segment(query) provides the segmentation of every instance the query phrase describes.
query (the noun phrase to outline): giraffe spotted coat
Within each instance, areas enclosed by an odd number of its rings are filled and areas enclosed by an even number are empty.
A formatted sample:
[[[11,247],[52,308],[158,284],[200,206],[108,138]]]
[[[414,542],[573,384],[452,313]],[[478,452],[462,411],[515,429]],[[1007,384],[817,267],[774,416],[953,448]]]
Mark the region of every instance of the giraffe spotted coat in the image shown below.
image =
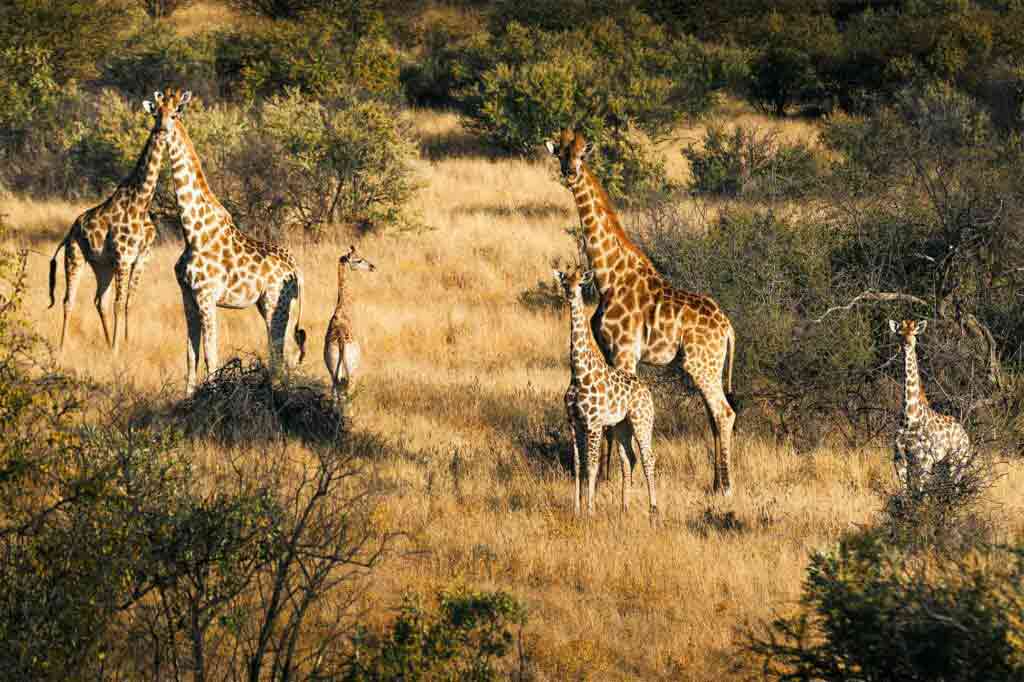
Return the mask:
[[[581,287],[587,278],[580,268],[568,274],[555,271],[555,275],[570,306],[571,318],[570,360],[571,382],[564,399],[572,437],[574,468],[574,509],[579,514],[581,499],[581,481],[580,444],[584,447],[588,484],[587,513],[593,513],[601,440],[606,429],[610,429],[613,440],[618,443],[622,467],[622,510],[626,511],[632,479],[632,464],[637,458],[633,448],[635,437],[648,486],[652,519],[657,517],[655,474],[655,458],[652,448],[654,410],[651,392],[635,375],[609,366],[595,343],[584,313]]]
[[[332,393],[335,400],[339,399],[340,394],[350,389],[361,361],[361,347],[354,333],[351,305],[346,288],[346,275],[349,270],[374,272],[375,266],[356,253],[356,247],[352,245],[349,251],[339,258],[337,275],[338,283],[337,301],[334,312],[327,328],[324,344],[324,361],[332,382]]]
[[[968,434],[962,425],[951,416],[940,414],[930,407],[926,398],[918,367],[916,348],[917,337],[926,327],[926,321],[905,320],[898,323],[890,320],[890,330],[899,336],[904,355],[904,391],[901,423],[896,433],[894,445],[894,466],[899,484],[906,489],[915,489],[934,475],[942,472],[955,474],[970,454],[970,444]]]
[[[639,361],[662,366],[677,361],[701,394],[708,412],[714,447],[714,490],[728,495],[731,491],[730,463],[735,412],[727,396],[731,393],[732,360],[735,347],[735,332],[728,318],[710,296],[675,289],[663,278],[643,252],[625,235],[608,195],[583,161],[590,148],[582,136],[570,130],[563,130],[558,139],[547,142],[548,150],[559,159],[562,175],[574,197],[583,229],[584,247],[601,295],[601,301],[591,323],[605,358],[616,368],[635,374]]]
[[[298,349],[298,362],[304,358],[306,333],[300,326],[302,274],[292,254],[285,248],[255,239],[239,230],[230,215],[217,199],[207,183],[201,164],[181,119],[185,106],[191,98],[191,92],[168,90],[164,93],[155,93],[156,105],[173,121],[168,143],[175,191],[186,246],[175,266],[175,274],[181,291],[188,330],[186,392],[191,393],[195,388],[199,349],[201,343],[208,373],[218,368],[217,335],[217,307],[246,308],[255,304],[267,327],[271,366],[283,361],[286,333],[290,322],[292,301],[297,303],[293,336]]]
[[[58,246],[50,263],[49,280],[50,308],[55,304],[57,253],[64,249],[65,280],[66,284],[59,352],[63,352],[78,287],[87,264],[93,270],[97,284],[94,303],[99,314],[106,342],[118,353],[119,347],[121,315],[122,306],[124,311],[124,337],[127,342],[129,336],[128,315],[132,294],[137,288],[144,270],[150,258],[156,230],[149,214],[149,207],[155,191],[169,133],[170,119],[146,101],[143,106],[154,118],[154,125],[133,171],[104,202],[87,210],[76,219],[65,237]],[[106,309],[106,301],[112,282],[114,286],[113,335],[110,331]]]

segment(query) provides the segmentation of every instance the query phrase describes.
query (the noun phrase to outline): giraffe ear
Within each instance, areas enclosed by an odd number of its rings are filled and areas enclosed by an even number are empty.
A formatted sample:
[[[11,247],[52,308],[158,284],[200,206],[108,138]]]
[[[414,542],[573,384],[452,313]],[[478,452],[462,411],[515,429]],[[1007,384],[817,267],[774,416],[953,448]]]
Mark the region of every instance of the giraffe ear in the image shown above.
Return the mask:
[[[144,110],[148,113],[152,115],[155,111],[154,103],[148,100],[144,100],[142,104]]]
[[[562,281],[563,275],[560,271],[556,269],[552,269],[552,273],[555,280],[560,283]]]
[[[589,284],[593,279],[594,275],[594,271],[595,270],[591,269],[584,272],[581,277],[580,284],[585,285]]]
[[[927,321],[925,320],[919,320],[916,327],[916,332],[919,334],[924,331],[927,325]]]
[[[153,96],[154,101],[158,103],[160,103],[163,99],[163,94],[159,91],[154,91]]]
[[[892,333],[898,333],[898,325],[896,321],[891,319],[887,322],[889,322],[889,327]]]
[[[592,142],[589,141],[585,142],[581,158],[588,158],[593,150],[594,147]]]
[[[545,140],[545,145],[550,154],[554,156],[558,156],[556,144],[551,140]]]
[[[180,112],[184,110],[187,104],[191,101],[192,95],[191,91],[185,91],[181,96],[177,109]]]

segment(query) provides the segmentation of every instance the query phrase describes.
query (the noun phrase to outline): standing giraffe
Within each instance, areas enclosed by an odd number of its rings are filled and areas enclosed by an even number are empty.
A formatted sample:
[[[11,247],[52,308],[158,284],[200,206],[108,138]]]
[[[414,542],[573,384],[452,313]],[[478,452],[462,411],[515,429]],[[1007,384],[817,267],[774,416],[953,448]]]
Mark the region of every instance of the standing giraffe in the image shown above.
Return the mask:
[[[57,254],[64,248],[66,290],[63,303],[64,312],[59,350],[62,355],[78,286],[86,264],[92,268],[97,282],[95,301],[107,343],[118,353],[120,314],[123,298],[124,318],[124,338],[128,340],[128,312],[132,293],[136,288],[149,258],[156,231],[149,214],[149,208],[157,183],[172,120],[150,102],[145,100],[142,107],[154,117],[154,125],[132,173],[123,180],[107,200],[81,214],[58,246],[50,262],[49,279],[50,309],[55,305]],[[113,338],[110,334],[105,305],[111,282],[115,285]]]
[[[594,269],[601,300],[591,322],[602,351],[614,367],[635,374],[639,361],[664,366],[678,359],[682,368],[690,377],[702,396],[708,415],[714,443],[714,491],[731,494],[730,461],[735,413],[730,400],[735,333],[730,321],[710,296],[674,289],[623,230],[608,195],[583,161],[591,149],[580,134],[563,129],[558,140],[546,142],[548,150],[560,160],[562,175],[574,196],[582,225],[584,245],[590,265]],[[729,370],[722,379],[727,362]]]
[[[195,388],[199,349],[201,341],[208,374],[218,369],[217,346],[217,307],[243,309],[255,304],[266,323],[271,366],[283,361],[285,340],[293,299],[298,303],[294,333],[301,363],[305,353],[306,332],[300,328],[302,275],[292,255],[287,249],[254,239],[237,229],[231,217],[211,191],[189,136],[180,118],[191,97],[191,92],[169,89],[164,93],[154,93],[156,105],[173,122],[168,142],[175,192],[186,245],[183,253],[175,265],[175,274],[181,289],[188,332],[186,393],[191,394]]]
[[[374,272],[375,266],[356,253],[356,246],[350,245],[350,251],[339,258],[338,265],[338,290],[336,306],[326,332],[324,347],[324,360],[332,382],[332,395],[336,402],[341,392],[347,392],[353,381],[360,362],[361,353],[359,344],[354,335],[350,304],[345,287],[347,270]]]
[[[898,481],[905,489],[914,490],[919,482],[926,480],[941,467],[954,474],[969,454],[970,446],[969,438],[963,426],[951,416],[939,414],[929,406],[919,373],[916,350],[917,335],[926,328],[926,321],[904,320],[898,323],[890,319],[889,324],[891,332],[899,336],[905,359],[904,393],[901,425],[897,431],[894,444],[894,464]]]
[[[637,440],[640,457],[648,487],[652,521],[657,519],[655,477],[655,458],[651,446],[654,414],[653,399],[650,391],[634,374],[609,366],[596,345],[584,313],[582,287],[593,275],[592,270],[584,273],[582,267],[568,274],[555,270],[554,275],[570,305],[571,317],[570,351],[571,383],[565,395],[565,402],[572,439],[575,483],[574,510],[579,514],[581,493],[579,441],[584,438],[588,485],[587,514],[593,514],[601,442],[605,429],[610,429],[612,439],[618,442],[622,468],[622,512],[627,511],[629,490],[632,482],[632,462],[636,460],[633,448],[633,437]]]

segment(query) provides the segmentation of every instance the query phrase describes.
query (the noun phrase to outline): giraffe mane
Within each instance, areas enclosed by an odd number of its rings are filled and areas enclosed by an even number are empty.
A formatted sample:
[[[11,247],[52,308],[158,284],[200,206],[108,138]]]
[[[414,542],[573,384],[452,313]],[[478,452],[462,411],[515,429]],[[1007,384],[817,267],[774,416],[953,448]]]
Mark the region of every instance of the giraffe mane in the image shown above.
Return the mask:
[[[214,194],[209,186],[199,157],[195,150],[189,134],[180,120],[175,120],[175,127],[183,143],[186,148],[186,152],[190,155],[192,165],[195,171],[196,184],[204,198],[207,202],[220,209],[222,217],[227,216],[230,220],[230,215]]]
[[[583,168],[590,180],[590,184],[595,188],[596,198],[603,206],[605,215],[607,219],[606,228],[615,238],[623,249],[638,257],[642,265],[648,266],[653,273],[658,274],[657,269],[646,254],[630,238],[622,227],[613,204],[606,190],[587,165],[583,163]]]

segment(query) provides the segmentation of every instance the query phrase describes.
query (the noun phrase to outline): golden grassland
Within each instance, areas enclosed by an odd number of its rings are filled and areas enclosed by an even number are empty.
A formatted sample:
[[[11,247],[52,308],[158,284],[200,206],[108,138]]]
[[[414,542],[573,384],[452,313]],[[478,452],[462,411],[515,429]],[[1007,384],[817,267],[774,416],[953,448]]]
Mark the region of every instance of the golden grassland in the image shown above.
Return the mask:
[[[529,608],[522,644],[540,680],[715,680],[737,677],[736,628],[791,610],[798,598],[809,551],[830,547],[844,531],[869,522],[881,504],[873,489],[890,479],[889,451],[881,447],[851,450],[829,445],[806,454],[750,435],[739,416],[734,460],[737,493],[727,500],[710,495],[709,440],[700,403],[691,397],[676,402],[685,419],[661,409],[655,440],[662,525],[648,525],[646,489],[638,472],[628,514],[618,512],[618,474],[600,488],[596,518],[575,520],[571,502],[571,472],[556,460],[567,451],[561,397],[568,381],[566,312],[522,304],[520,294],[550,280],[551,260],[573,258],[577,249],[565,229],[577,222],[570,195],[556,180],[552,162],[488,158],[460,131],[453,115],[419,112],[413,115],[426,151],[420,167],[425,186],[415,203],[428,230],[358,237],[359,249],[378,269],[349,275],[365,363],[353,406],[355,428],[387,443],[387,452],[371,465],[386,486],[381,517],[407,534],[398,551],[376,572],[371,595],[375,620],[385,620],[405,590],[423,594],[454,585],[510,591]],[[131,341],[117,359],[104,346],[89,274],[82,282],[64,361],[65,368],[106,383],[128,382],[146,393],[184,382],[185,328],[172,266],[182,247],[175,239],[158,247],[131,312]],[[32,257],[26,310],[37,331],[56,342],[62,308],[47,309],[46,261],[83,204],[0,199],[15,241],[46,255]],[[335,259],[356,235],[340,235],[329,244],[292,245],[305,274],[303,323],[310,335],[309,357],[300,371],[327,379],[321,359],[323,335],[335,303]],[[988,503],[1008,539],[1018,538],[1024,528],[1024,467],[1008,464]],[[255,310],[220,312],[221,361],[238,352],[266,352],[265,328]],[[212,470],[224,452],[202,445]]]

